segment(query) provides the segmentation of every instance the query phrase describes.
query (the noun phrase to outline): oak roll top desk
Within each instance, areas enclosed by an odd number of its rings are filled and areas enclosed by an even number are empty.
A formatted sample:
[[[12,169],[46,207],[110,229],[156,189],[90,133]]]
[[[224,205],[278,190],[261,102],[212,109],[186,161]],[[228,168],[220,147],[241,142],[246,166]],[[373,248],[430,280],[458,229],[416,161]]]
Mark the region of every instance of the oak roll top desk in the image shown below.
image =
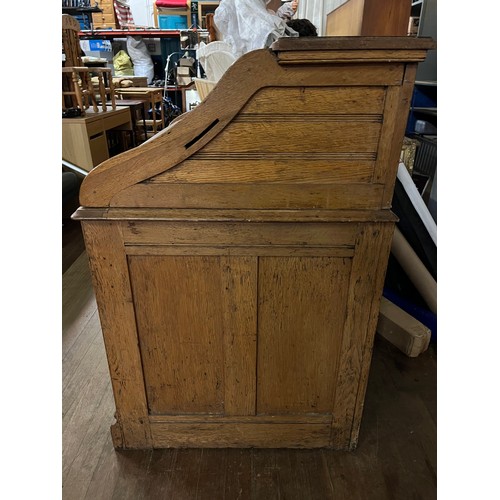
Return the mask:
[[[433,40],[407,37],[282,38],[270,48],[247,53],[230,68],[204,102],[140,146],[108,160],[91,171],[82,184],[79,209],[73,217],[82,221],[116,405],[116,422],[111,429],[115,448],[216,447],[327,447],[353,450],[357,443],[381,294],[396,217],[390,208],[417,64],[424,60]]]

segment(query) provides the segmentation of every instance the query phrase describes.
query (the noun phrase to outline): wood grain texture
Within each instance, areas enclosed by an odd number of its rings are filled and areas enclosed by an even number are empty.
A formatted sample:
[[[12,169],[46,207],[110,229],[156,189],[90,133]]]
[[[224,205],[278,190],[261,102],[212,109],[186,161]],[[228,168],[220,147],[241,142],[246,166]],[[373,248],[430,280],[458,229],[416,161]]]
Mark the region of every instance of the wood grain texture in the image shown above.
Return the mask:
[[[225,246],[259,246],[276,248],[281,246],[320,247],[352,247],[355,243],[359,226],[358,224],[334,223],[280,223],[264,222],[252,223],[216,222],[180,222],[156,223],[152,221],[130,221],[121,223],[125,245],[178,245]]]
[[[132,194],[130,200],[124,190],[168,170],[204,148],[214,151],[225,146],[226,129],[229,124],[231,137],[239,141],[241,151],[253,151],[253,142],[245,143],[248,130],[244,122],[230,124],[243,108],[260,89],[268,87],[277,89],[295,87],[299,89],[310,87],[319,88],[341,86],[370,87],[400,85],[404,74],[404,63],[392,62],[400,56],[400,60],[409,61],[422,60],[427,46],[424,42],[415,44],[399,38],[400,49],[395,41],[386,41],[387,49],[380,41],[374,44],[384,50],[393,50],[383,56],[383,62],[377,62],[373,55],[373,50],[366,50],[371,44],[364,40],[350,41],[347,46],[345,40],[332,40],[315,46],[313,51],[303,52],[305,46],[301,43],[294,45],[300,48],[295,51],[284,48],[276,51],[260,50],[246,54],[230,68],[206,100],[191,112],[180,116],[168,127],[139,147],[106,161],[85,178],[81,191],[81,204],[89,207],[126,206],[135,203],[138,195]],[[327,121],[327,127],[333,127],[332,144],[325,139],[329,135],[322,124],[310,119],[309,124],[320,138],[325,137],[322,147],[329,151],[335,143],[342,150],[344,142],[335,138],[341,137],[344,129],[337,129]],[[367,138],[365,147],[357,127],[351,130],[353,135],[361,140],[353,142],[372,151],[379,128],[361,121],[361,128],[366,127]],[[293,131],[282,136],[290,153],[296,152],[299,143]],[[250,131],[266,141],[269,128],[262,123]],[[298,67],[289,68],[278,64],[280,58],[297,58]],[[321,100],[321,92],[303,101],[303,107],[314,101],[317,109]],[[366,53],[368,63],[356,62],[355,56]],[[275,150],[276,143],[268,142],[263,149]],[[309,152],[309,141],[299,141]],[[306,68],[307,62],[318,65]],[[355,91],[358,98],[361,91]],[[359,50],[352,50],[357,45]]]
[[[328,446],[330,435],[330,426],[326,424],[283,424],[279,423],[265,424],[253,423],[195,424],[151,423],[151,429],[154,446],[158,448],[180,447],[211,448],[246,448],[250,447],[267,448],[319,448]]]
[[[200,413],[234,415],[253,415],[255,411],[255,358],[257,329],[256,324],[256,257],[162,256],[135,256],[129,258],[138,322],[139,334],[149,410],[151,414]]]
[[[233,210],[213,209],[209,210],[187,209],[152,209],[130,208],[105,208],[97,209],[80,207],[72,218],[79,220],[141,221],[194,222],[282,222],[373,222],[398,221],[397,217],[389,210],[334,210],[329,211],[321,210],[296,210],[292,209],[286,210],[247,210],[243,209]]]
[[[337,209],[371,209],[376,210],[380,208],[384,191],[384,184],[333,184],[329,185],[315,184],[300,185],[300,184],[257,185],[247,184],[173,184],[168,186],[155,184],[139,184],[131,187],[125,192],[117,194],[112,201],[112,206],[122,206],[127,203],[140,208],[148,207],[230,209],[238,208],[251,209],[313,209],[322,208],[330,210]]]
[[[136,327],[135,313],[132,300],[127,264],[122,242],[120,228],[108,222],[86,221],[82,225],[90,266],[109,365],[109,369],[115,398],[117,423],[121,431],[123,445],[130,448],[147,447],[151,444],[147,419],[148,415]]]
[[[203,149],[203,153],[215,153],[220,154],[237,152],[248,153],[260,153],[264,156],[268,153],[278,153],[284,151],[288,153],[334,152],[347,153],[356,152],[371,153],[376,151],[380,132],[380,124],[361,121],[344,122],[326,119],[322,122],[309,120],[304,117],[302,122],[291,122],[286,120],[271,122],[263,118],[261,122],[249,123],[235,121],[226,128],[225,133],[215,138]],[[315,141],[304,140],[304,128]],[[286,134],[276,132],[286,130]]]
[[[148,183],[184,183],[207,184],[215,183],[258,184],[270,183],[287,184],[297,183],[298,184],[343,183],[347,182],[364,183],[371,181],[375,162],[369,159],[355,158],[339,159],[333,155],[329,158],[325,156],[318,158],[313,155],[304,155],[304,157],[272,158],[265,159],[256,154],[253,158],[244,159],[238,158],[228,159],[226,155],[220,155],[216,157],[187,160],[175,167],[149,180]]]
[[[262,414],[276,414],[327,413],[332,411],[334,389],[337,376],[337,361],[342,338],[342,328],[346,311],[346,292],[351,260],[322,257],[303,258],[299,257],[284,258],[260,257],[259,262],[259,331],[257,377],[258,382],[257,399],[257,413]]]
[[[424,59],[429,41],[342,39],[277,43],[281,49],[250,52],[236,62],[197,109],[176,119],[168,128],[136,149],[101,165],[86,177],[81,193],[86,207],[74,217],[88,223],[87,236],[115,394],[118,422],[111,430],[115,447],[330,447],[341,450],[353,449],[357,443],[381,293],[395,218],[389,208],[416,63]],[[192,455],[197,464],[202,464],[200,451]],[[312,496],[324,489],[310,487]]]
[[[250,415],[255,415],[256,393],[255,369],[256,363],[257,337],[257,257],[253,256],[238,257],[234,256],[221,257],[220,267],[223,291],[221,303],[224,329],[223,333],[225,394],[224,395],[224,412],[225,416]]]
[[[113,398],[110,384],[99,373],[108,369],[102,338],[98,349],[89,350],[95,340],[83,332],[97,330],[100,337],[99,320],[96,314],[88,316],[85,301],[81,306],[81,314],[73,312],[71,322],[63,324],[62,338],[67,350],[62,376],[80,386],[90,379],[102,379],[103,385],[92,384],[93,390],[75,392],[75,404],[71,419],[62,419],[62,430],[65,437],[62,442],[62,500],[105,499],[136,500],[140,498],[218,498],[234,499],[285,498],[301,500],[308,498],[335,499],[406,498],[411,491],[413,498],[436,499],[436,353],[434,344],[418,358],[410,359],[383,339],[376,337],[367,389],[363,420],[356,452],[342,452],[323,449],[310,450],[290,449],[172,449],[150,450],[138,454],[135,450],[115,451],[108,428],[112,419]],[[79,303],[79,297],[93,296],[89,271],[81,272],[87,266],[87,258],[84,254],[76,265],[81,268],[63,275],[65,307]],[[81,340],[77,343],[65,341],[68,334]],[[61,495],[61,490],[54,485],[54,496]],[[218,470],[218,479],[211,471]],[[89,414],[90,420],[83,421]]]
[[[247,499],[264,498],[350,498],[363,500],[367,498],[406,498],[408,490],[417,498],[435,499],[436,495],[436,356],[434,344],[418,358],[410,359],[382,339],[376,336],[358,447],[355,453],[321,449],[313,450],[283,449],[149,450],[143,455],[130,450],[117,452],[113,448],[108,428],[112,418],[113,398],[110,383],[104,383],[101,387],[91,382],[92,390],[74,391],[75,404],[71,419],[63,419],[63,470],[67,471],[63,478],[62,498],[70,500],[112,498],[115,490],[120,499],[155,498],[204,498],[218,488],[218,497]],[[99,338],[99,319],[95,313],[88,316],[85,299],[81,304],[81,315],[73,310],[72,319],[63,326],[63,343],[66,347],[62,376],[80,386],[91,379],[106,381],[99,373],[108,369],[102,338],[99,349],[88,349],[94,342],[93,337],[84,333],[96,330]],[[80,268],[63,274],[65,308],[71,305],[78,308],[80,297],[93,296],[86,254],[74,264]],[[220,471],[218,482],[209,471],[214,468]],[[72,333],[70,337],[79,339],[78,343],[66,342],[66,335]],[[82,421],[88,414],[92,417],[86,424]],[[61,495],[56,487],[54,495]]]
[[[334,423],[332,427],[332,446],[337,449],[355,449],[359,428],[371,352],[383,282],[390,246],[390,237],[394,226],[390,224],[375,224],[367,226],[360,232],[355,255],[353,259],[348,292],[348,300],[349,306],[344,325],[340,355],[339,376],[335,390],[334,405]]]
[[[168,413],[222,413],[224,409],[224,356],[221,339],[223,339],[221,298],[222,289],[219,257],[147,257],[135,256],[129,258],[130,273],[133,289],[144,375],[149,410],[151,414]]]
[[[239,117],[245,114],[269,115],[275,113],[290,114],[299,114],[307,117],[319,114],[369,114],[376,115],[382,113],[385,93],[383,88],[357,86],[351,87],[336,87],[332,86],[327,88],[301,86],[303,87],[261,88],[241,110]]]

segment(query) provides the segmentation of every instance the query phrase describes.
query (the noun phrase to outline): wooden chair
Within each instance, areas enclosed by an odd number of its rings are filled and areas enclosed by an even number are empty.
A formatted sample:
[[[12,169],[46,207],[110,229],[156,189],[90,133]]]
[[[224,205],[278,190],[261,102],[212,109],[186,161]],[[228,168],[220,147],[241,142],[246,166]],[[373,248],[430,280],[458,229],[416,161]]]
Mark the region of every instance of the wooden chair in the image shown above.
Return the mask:
[[[62,70],[62,108],[64,112],[71,107],[80,109],[83,116],[86,110],[92,105],[94,112],[99,112],[97,94],[100,99],[102,110],[106,112],[108,96],[113,110],[116,109],[115,94],[111,71],[107,68],[86,68],[82,60],[79,38],[80,25],[75,18],[66,14],[62,14],[62,42],[65,58]],[[94,75],[97,80],[95,86],[91,79]]]

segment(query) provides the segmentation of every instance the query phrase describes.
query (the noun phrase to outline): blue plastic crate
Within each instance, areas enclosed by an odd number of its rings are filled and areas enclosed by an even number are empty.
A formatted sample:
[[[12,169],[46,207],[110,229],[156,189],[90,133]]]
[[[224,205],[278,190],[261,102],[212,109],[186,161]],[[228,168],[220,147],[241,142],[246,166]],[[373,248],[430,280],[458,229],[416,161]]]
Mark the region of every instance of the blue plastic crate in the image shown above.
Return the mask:
[[[183,15],[158,15],[159,25],[160,29],[166,29],[175,30],[188,29],[188,23],[187,16]]]

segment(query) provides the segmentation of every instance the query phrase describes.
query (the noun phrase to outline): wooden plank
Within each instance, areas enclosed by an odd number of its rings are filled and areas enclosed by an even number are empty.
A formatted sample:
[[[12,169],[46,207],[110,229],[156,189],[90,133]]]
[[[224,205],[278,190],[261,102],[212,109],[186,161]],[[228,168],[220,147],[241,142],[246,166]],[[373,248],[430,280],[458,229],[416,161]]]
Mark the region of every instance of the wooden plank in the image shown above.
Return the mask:
[[[355,62],[359,63],[367,61],[371,62],[413,62],[416,60],[420,62],[425,60],[427,50],[421,50],[417,51],[413,50],[389,49],[372,50],[346,51],[334,51],[336,52],[318,50],[309,52],[283,52],[279,54],[279,63],[284,65],[289,64],[309,64],[320,63],[324,64],[329,63]]]
[[[339,376],[335,393],[333,410],[334,422],[332,429],[332,446],[337,449],[353,449],[356,445],[364,394],[370,362],[370,355],[378,314],[378,309],[390,245],[390,235],[393,230],[393,225],[372,224],[367,226],[360,232],[353,261],[348,292],[348,307],[344,328],[340,358]]]
[[[220,155],[219,159],[214,158],[186,160],[175,167],[149,180],[150,183],[234,183],[238,184],[245,183],[315,184],[342,183],[348,182],[361,183],[371,182],[375,160],[356,159],[316,158],[312,157],[300,159],[291,157],[287,159],[273,158],[264,159],[258,155],[252,159],[227,159],[225,155]]]
[[[379,317],[377,325],[377,333],[383,337],[405,354],[410,357],[416,357],[426,351],[429,346],[431,335],[431,330],[386,298],[382,297],[381,302]]]
[[[194,257],[129,256],[130,275],[132,283],[143,369],[149,410],[152,414],[171,413],[222,413],[224,409],[224,354],[221,339],[224,332],[221,302],[223,291],[219,257],[200,256]]]
[[[394,120],[393,116],[397,117],[397,122],[392,125],[392,136],[381,144],[380,161],[386,161],[385,169],[381,166],[376,165],[375,169],[373,183],[382,182],[385,186],[382,205],[384,207],[390,207],[393,196],[399,161],[406,125],[406,121],[399,118],[408,115],[410,105],[412,97],[417,66],[416,64],[407,64],[406,66],[403,84],[399,92],[399,103],[396,108],[396,103],[392,102],[390,105],[395,108],[392,112],[394,116],[388,115],[388,120]]]
[[[280,113],[286,114],[293,113],[299,113],[306,116],[327,113],[342,113],[357,114],[361,113],[382,114],[385,92],[383,88],[369,87],[328,87],[324,88],[316,87],[304,87],[264,88],[258,91],[253,97],[242,109],[240,114],[249,113],[259,114]]]
[[[422,37],[374,36],[365,36],[361,38],[356,38],[352,36],[331,36],[327,37],[319,37],[315,38],[311,37],[297,39],[284,37],[273,43],[271,49],[278,52],[291,51],[332,50],[357,50],[361,48],[368,50],[404,49],[409,50],[427,50],[435,48],[435,43],[430,37]]]
[[[324,413],[332,410],[334,389],[337,376],[337,363],[342,337],[342,326],[346,312],[347,286],[351,260],[323,257],[291,257],[287,258],[261,257],[259,261],[259,293],[258,322],[259,326],[257,384],[257,410],[259,414],[314,413]]]
[[[247,210],[241,209],[235,210],[213,209],[209,210],[197,209],[135,208],[107,208],[101,209],[80,207],[72,218],[79,220],[97,220],[156,221],[162,221],[177,222],[181,221],[198,222],[311,222],[387,222],[397,221],[397,217],[391,212],[387,210],[337,210],[333,211],[313,210]]]
[[[303,116],[302,121],[292,122],[286,119],[270,122],[263,115],[260,122],[254,122],[234,121],[219,135],[203,148],[202,153],[213,153],[222,154],[226,153],[249,152],[258,153],[265,157],[267,153],[306,153],[314,152],[357,153],[376,152],[377,150],[381,126],[377,121],[372,122],[364,121],[334,121],[325,117],[322,122],[310,120],[307,116]],[[308,137],[314,137],[314,141],[304,141],[304,131],[306,127]]]
[[[137,335],[135,326],[136,322],[134,311],[127,264],[119,226],[108,222],[86,221],[81,224],[90,261],[93,282],[108,360],[115,399],[117,424],[121,432],[124,446],[130,448],[151,446],[147,418],[147,407]],[[120,322],[115,320],[120,317]]]
[[[162,423],[173,423],[196,424],[209,423],[220,424],[224,423],[245,424],[269,424],[273,423],[288,424],[332,424],[332,417],[331,412],[324,414],[314,414],[310,413],[306,414],[281,415],[253,415],[249,416],[241,415],[232,416],[224,415],[223,416],[217,415],[152,415],[148,418],[152,424]]]
[[[224,355],[224,414],[229,416],[242,415],[255,415],[256,393],[256,382],[255,378],[256,368],[257,332],[257,257],[226,256],[221,258],[220,265],[223,291],[220,304],[222,311]]]
[[[247,447],[270,448],[280,447],[291,448],[315,448],[327,446],[330,438],[330,426],[323,424],[238,424],[170,424],[151,423],[151,429],[154,446],[160,448],[176,447],[215,448],[243,448]]]
[[[213,245],[220,246],[224,245],[253,246],[268,246],[272,245],[291,246],[299,246],[341,247],[354,245],[359,227],[358,224],[331,223],[304,223],[300,224],[290,223],[258,223],[254,224],[215,222],[200,223],[196,222],[169,222],[158,224],[152,221],[131,221],[121,223],[125,245],[200,245],[204,246]]]
[[[329,209],[380,209],[384,188],[383,184],[358,184],[350,183],[325,185],[314,184],[289,184],[270,185],[232,184],[228,185],[220,184],[172,184],[168,185],[146,184],[140,184],[133,186],[118,194],[111,200],[110,205],[115,207],[128,205],[140,207],[171,208],[206,208],[233,209],[237,208],[256,209],[316,209],[320,208]]]
[[[138,245],[134,246],[127,246],[126,251],[127,255],[208,255],[234,256],[279,256],[283,257],[288,256],[317,257],[321,256],[338,257],[351,257],[355,254],[353,248],[349,247],[336,248],[308,247],[294,247],[284,246],[266,247],[262,246],[244,247],[236,246],[238,247],[225,246],[211,247],[183,245]]]

